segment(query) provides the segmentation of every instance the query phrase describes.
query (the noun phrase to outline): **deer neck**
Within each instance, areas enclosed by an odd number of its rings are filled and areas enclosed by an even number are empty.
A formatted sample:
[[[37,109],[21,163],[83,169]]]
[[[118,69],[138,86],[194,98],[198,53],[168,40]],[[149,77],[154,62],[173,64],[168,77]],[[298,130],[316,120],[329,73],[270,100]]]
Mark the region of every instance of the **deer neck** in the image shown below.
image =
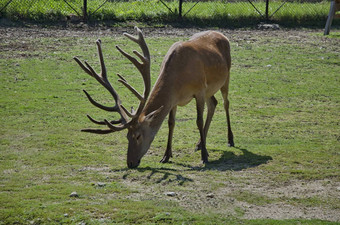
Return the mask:
[[[153,117],[151,123],[150,121],[150,126],[154,132],[156,134],[160,127],[161,127],[162,123],[171,110],[174,106],[174,96],[172,92],[174,91],[174,88],[171,88],[171,85],[162,79],[159,78],[162,76],[160,76],[150,94],[149,100],[148,101],[141,115],[142,118],[159,109],[160,109],[160,112],[159,112]]]

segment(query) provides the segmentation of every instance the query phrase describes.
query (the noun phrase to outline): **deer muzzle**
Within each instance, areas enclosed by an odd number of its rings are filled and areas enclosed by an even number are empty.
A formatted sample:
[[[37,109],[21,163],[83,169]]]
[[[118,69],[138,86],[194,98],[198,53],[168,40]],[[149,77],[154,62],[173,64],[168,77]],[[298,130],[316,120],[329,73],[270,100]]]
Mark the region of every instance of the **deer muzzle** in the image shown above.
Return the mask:
[[[137,168],[139,165],[141,161],[142,160],[137,160],[139,161],[127,161],[127,164],[128,168]]]

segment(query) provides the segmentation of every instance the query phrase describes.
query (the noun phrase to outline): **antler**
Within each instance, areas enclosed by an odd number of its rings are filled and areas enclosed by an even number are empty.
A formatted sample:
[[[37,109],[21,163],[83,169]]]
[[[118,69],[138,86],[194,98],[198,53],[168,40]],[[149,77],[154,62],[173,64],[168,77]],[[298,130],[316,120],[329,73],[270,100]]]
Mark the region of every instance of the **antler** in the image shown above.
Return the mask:
[[[116,112],[120,114],[121,118],[118,120],[110,121],[110,122],[105,119],[104,121],[98,121],[87,115],[90,120],[91,121],[96,124],[103,125],[107,125],[110,129],[103,130],[101,129],[85,129],[81,131],[101,134],[105,134],[113,132],[122,130],[128,127],[134,119],[135,120],[139,116],[143,109],[150,92],[151,83],[150,80],[150,56],[148,48],[143,36],[141,30],[135,27],[138,33],[138,39],[129,34],[125,33],[123,35],[127,37],[138,44],[141,48],[143,52],[143,55],[136,51],[133,51],[140,59],[143,62],[141,63],[133,57],[121,49],[117,45],[116,48],[135,65],[142,75],[145,87],[143,96],[141,96],[120,74],[116,74],[121,78],[118,81],[128,88],[140,101],[138,109],[136,113],[132,110],[131,114],[122,104],[119,96],[110,83],[107,78],[107,73],[103,57],[101,46],[101,41],[99,40],[96,41],[99,57],[101,68],[101,73],[97,74],[93,68],[85,61],[85,65],[76,57],[73,58],[85,72],[94,78],[111,93],[115,101],[115,106],[111,107],[105,106],[97,102],[84,90],[83,90],[90,102],[97,107],[107,111]],[[128,117],[132,118],[128,123]],[[113,124],[120,124],[116,125]]]
[[[117,74],[120,79],[118,81],[120,82],[130,90],[140,101],[137,111],[134,113],[130,113],[123,107],[122,107],[126,114],[133,119],[137,118],[141,113],[145,105],[149,95],[151,86],[150,75],[150,55],[148,47],[144,39],[143,35],[141,31],[137,26],[135,28],[138,34],[137,38],[127,33],[122,34],[127,37],[131,40],[139,45],[143,52],[143,56],[138,52],[134,50],[133,53],[143,62],[141,63],[133,57],[124,51],[118,46],[115,47],[121,52],[122,56],[123,55],[132,62],[142,75],[144,83],[144,92],[142,97],[137,90],[132,87],[120,74]]]

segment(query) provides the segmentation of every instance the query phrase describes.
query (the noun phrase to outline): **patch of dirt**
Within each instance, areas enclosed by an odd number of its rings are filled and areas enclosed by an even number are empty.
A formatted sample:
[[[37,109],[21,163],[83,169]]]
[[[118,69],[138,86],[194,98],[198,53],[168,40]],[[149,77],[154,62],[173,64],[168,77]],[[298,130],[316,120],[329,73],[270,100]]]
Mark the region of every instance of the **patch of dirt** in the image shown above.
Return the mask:
[[[10,53],[3,57],[11,57],[11,51],[15,51],[19,52],[19,57],[32,57],[32,54],[26,54],[20,55],[20,52],[26,52],[31,50],[40,49],[35,42],[37,39],[46,38],[53,38],[55,39],[68,37],[69,38],[78,38],[87,37],[96,39],[103,37],[122,37],[124,32],[135,34],[134,28],[130,27],[121,27],[89,26],[84,24],[68,27],[59,27],[45,28],[34,25],[27,27],[8,27],[0,25],[0,49],[2,53]],[[262,41],[275,41],[275,37],[278,37],[286,43],[308,44],[312,47],[323,49],[325,47],[314,44],[317,43],[324,42],[328,48],[332,48],[336,51],[340,51],[337,38],[329,38],[319,35],[312,35],[316,33],[322,33],[322,30],[288,30],[282,29],[276,30],[244,29],[233,30],[227,29],[217,29],[226,35],[232,43],[236,43],[236,45],[244,45],[258,43]],[[177,28],[169,27],[155,28],[147,27],[142,29],[146,38],[151,37],[183,37],[183,39],[187,39],[194,34],[207,29],[203,28]],[[40,48],[44,49],[46,47],[51,51],[58,48],[58,45],[63,43],[56,43],[54,46],[41,46]],[[67,45],[71,45],[72,43],[67,43]],[[270,40],[266,38],[270,36]],[[13,57],[17,57],[15,53]],[[266,39],[262,40],[264,36]]]
[[[280,220],[287,219],[298,219],[296,218],[305,219],[317,219],[331,221],[340,221],[339,210],[329,209],[324,209],[320,207],[309,207],[297,206],[281,203],[273,203],[275,204],[270,204],[263,206],[244,206],[249,208],[245,210],[244,218],[249,219],[269,219],[267,218]]]
[[[187,178],[182,189],[180,184],[179,186],[173,184],[180,181],[168,173],[166,177],[158,178],[135,178],[131,179],[126,175],[123,184],[135,191],[126,197],[133,200],[153,200],[157,201],[165,200],[176,203],[190,211],[198,213],[207,213],[211,212],[227,216],[233,216],[245,219],[317,219],[331,221],[340,221],[340,209],[328,206],[327,201],[335,201],[340,199],[340,182],[331,182],[327,180],[303,181],[297,180],[293,180],[285,184],[279,184],[269,180],[258,180],[247,171],[238,171],[233,174],[239,177],[239,175],[248,177],[247,183],[233,182],[232,180],[226,181],[218,187],[210,187],[211,181],[201,177],[199,174],[192,174]],[[243,192],[248,193],[249,199],[245,197],[239,198],[238,195]],[[308,201],[321,201],[319,205]],[[170,196],[166,195],[169,192],[175,192]]]
[[[4,27],[0,26],[0,39],[2,43],[9,40],[26,40],[26,41],[38,38],[46,38],[50,37],[54,38],[69,37],[95,37],[97,38],[105,36],[109,36],[113,37],[120,36],[125,32],[134,33],[134,29],[131,27],[93,27],[84,25],[83,27],[74,27],[64,28],[60,27],[56,28],[44,28],[36,26],[26,27]],[[286,37],[286,41],[299,41],[304,43],[313,41],[313,39],[321,39],[330,42],[338,43],[338,39],[330,39],[323,36],[319,36],[311,37],[311,33],[322,33],[322,30],[287,30],[283,29],[277,30],[252,30],[246,29],[247,30],[238,29],[240,30],[218,29],[221,32],[225,34],[234,42],[239,42],[243,41],[254,42],[261,36],[280,37]],[[207,30],[203,28],[175,28],[171,27],[153,28],[148,27],[142,29],[146,37],[162,37],[166,36],[173,37],[189,37],[195,33]]]
[[[308,181],[296,180],[290,180],[289,182],[278,184],[272,181],[257,181],[253,180],[241,188],[241,190],[261,196],[263,196],[267,199],[269,199],[269,203],[260,205],[255,204],[243,203],[241,204],[245,211],[244,218],[249,219],[269,218],[276,219],[292,219],[296,218],[311,219],[318,219],[332,221],[340,221],[340,209],[338,203],[336,208],[331,208],[327,203],[329,203],[340,200],[340,182],[336,182],[329,180],[312,180]],[[316,205],[313,201],[320,203],[318,207],[314,207]],[[252,180],[251,176],[247,175],[248,179]]]

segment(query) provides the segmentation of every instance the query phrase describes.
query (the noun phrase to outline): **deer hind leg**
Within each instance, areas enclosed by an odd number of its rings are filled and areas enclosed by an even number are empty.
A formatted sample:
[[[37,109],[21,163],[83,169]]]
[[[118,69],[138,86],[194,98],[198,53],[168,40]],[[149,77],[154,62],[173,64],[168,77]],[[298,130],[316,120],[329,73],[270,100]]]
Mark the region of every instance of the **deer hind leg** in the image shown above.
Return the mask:
[[[230,118],[229,109],[228,91],[228,86],[229,82],[227,81],[223,87],[221,89],[222,94],[224,101],[224,106],[226,113],[227,120],[228,132],[228,145],[229,147],[233,147],[234,145],[233,134],[231,128]]]
[[[164,155],[161,161],[159,162],[163,163],[167,163],[172,156],[172,141],[173,133],[175,125],[175,118],[177,107],[176,105],[170,112],[168,120],[168,125],[169,129],[168,140],[167,147]]]
[[[209,157],[206,147],[206,141],[204,129],[204,119],[203,119],[205,100],[204,102],[204,97],[196,97],[197,118],[196,122],[200,133],[201,145],[201,158],[203,163],[207,163],[208,161],[208,155]]]
[[[205,138],[207,138],[207,136],[211,121],[214,114],[217,103],[217,101],[215,97],[213,96],[208,99],[207,104],[208,109],[206,121],[204,126],[204,130]],[[202,144],[201,139],[200,139],[196,146],[196,147],[195,151],[203,149],[202,148]]]

